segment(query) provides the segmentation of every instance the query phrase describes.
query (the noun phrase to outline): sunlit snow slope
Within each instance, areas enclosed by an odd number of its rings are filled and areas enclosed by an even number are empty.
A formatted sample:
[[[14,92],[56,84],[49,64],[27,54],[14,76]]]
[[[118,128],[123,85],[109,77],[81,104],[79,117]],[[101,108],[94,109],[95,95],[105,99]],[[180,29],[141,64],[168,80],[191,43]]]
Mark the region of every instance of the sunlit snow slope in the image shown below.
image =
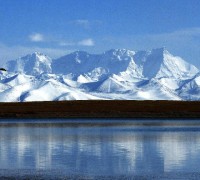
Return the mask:
[[[200,100],[200,74],[198,69],[194,66],[188,63],[181,58],[172,55],[164,48],[160,48],[149,51],[132,51],[124,49],[113,49],[100,54],[91,54],[81,51],[77,51],[57,59],[53,59],[41,53],[36,52],[14,60],[9,61],[3,66],[8,70],[7,73],[2,72],[0,79],[0,102],[7,102],[42,101],[76,100],[103,99],[116,99],[139,100]]]

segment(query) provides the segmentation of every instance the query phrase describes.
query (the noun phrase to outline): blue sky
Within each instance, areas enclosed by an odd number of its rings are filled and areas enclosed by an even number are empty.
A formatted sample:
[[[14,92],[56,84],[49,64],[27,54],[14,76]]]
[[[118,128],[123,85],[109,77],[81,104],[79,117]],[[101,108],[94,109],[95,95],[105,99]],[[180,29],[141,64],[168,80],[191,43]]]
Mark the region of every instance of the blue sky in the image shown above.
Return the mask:
[[[172,54],[181,56],[188,61],[194,64],[200,68],[200,0],[16,0],[0,0],[0,53],[1,63],[6,61],[35,51],[39,51],[53,57],[58,57],[76,50],[84,50],[93,53],[99,53],[112,48],[125,48],[133,50],[149,50],[153,48],[161,47],[165,46]]]

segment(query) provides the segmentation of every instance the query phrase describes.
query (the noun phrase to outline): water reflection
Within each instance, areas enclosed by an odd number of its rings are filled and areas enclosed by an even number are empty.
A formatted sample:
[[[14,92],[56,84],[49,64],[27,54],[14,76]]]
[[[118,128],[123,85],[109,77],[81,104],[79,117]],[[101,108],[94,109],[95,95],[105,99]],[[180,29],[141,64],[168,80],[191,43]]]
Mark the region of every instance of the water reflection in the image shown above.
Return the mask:
[[[107,175],[115,175],[154,174],[172,172],[200,172],[200,125],[198,122],[186,123],[173,123],[169,126],[165,125],[163,126],[149,125],[145,126],[138,122],[123,122],[102,123],[93,121],[92,123],[78,123],[66,122],[54,123],[50,122],[46,123],[37,123],[33,122],[29,123],[9,123],[5,122],[0,124],[0,169],[10,169],[53,170],[60,170],[67,174]]]

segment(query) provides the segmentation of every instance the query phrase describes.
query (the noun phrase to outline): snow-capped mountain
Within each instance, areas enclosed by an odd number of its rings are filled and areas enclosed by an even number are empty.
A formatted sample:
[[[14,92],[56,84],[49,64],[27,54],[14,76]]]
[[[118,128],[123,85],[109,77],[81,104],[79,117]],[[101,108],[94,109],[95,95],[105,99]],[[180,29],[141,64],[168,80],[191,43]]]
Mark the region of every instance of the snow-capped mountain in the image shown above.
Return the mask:
[[[179,57],[176,57],[172,55],[164,48],[159,48],[161,49],[153,49],[152,51],[142,52],[137,52],[134,57],[136,63],[142,70],[142,75],[147,78],[151,79],[152,78],[164,78],[162,77],[174,78],[179,79],[191,77],[195,75],[198,71],[198,69],[194,66],[188,63]]]
[[[71,73],[74,74],[74,78],[78,79],[80,75],[83,75],[86,81],[97,81],[106,75],[108,75],[105,77],[107,77],[112,74],[116,74],[127,69],[128,65],[133,57],[134,53],[133,51],[123,50],[111,50],[98,55],[90,54],[86,52],[81,51],[77,51],[68,55],[62,57],[53,61],[52,66],[52,72],[57,74],[61,73],[62,74],[67,74]],[[81,76],[82,80],[84,78]]]
[[[66,74],[72,73],[78,76],[84,74],[87,78],[96,69],[101,67],[102,74],[107,74],[109,75],[114,74],[118,74],[123,72],[127,72],[128,74],[132,74],[133,77],[137,77],[141,78],[142,77],[150,79],[153,78],[170,77],[181,78],[185,78],[194,76],[198,71],[198,69],[192,65],[186,62],[179,57],[175,57],[168,52],[164,47],[159,49],[154,49],[151,51],[142,51],[136,52],[123,49],[115,49],[107,51],[102,54],[98,55],[94,55],[86,53],[87,52],[78,51],[68,55],[60,58],[53,61],[52,65],[52,69],[53,73],[57,73]]]
[[[31,54],[30,54],[23,57],[19,58],[15,60],[8,61],[5,66],[6,69],[10,72],[19,72],[30,75],[37,75],[43,73],[51,73],[51,67],[52,59],[49,57],[41,53],[36,52]]]
[[[160,48],[149,51],[134,51],[123,49],[113,49],[100,54],[91,54],[81,51],[77,51],[57,59],[52,60],[50,57],[38,52],[13,60],[7,62],[4,67],[8,70],[8,74],[2,74],[0,82],[0,101],[6,102],[21,101],[46,101],[69,100],[108,99],[115,99],[158,100],[200,100],[200,72],[196,67],[188,63],[181,58],[172,55],[164,48]]]

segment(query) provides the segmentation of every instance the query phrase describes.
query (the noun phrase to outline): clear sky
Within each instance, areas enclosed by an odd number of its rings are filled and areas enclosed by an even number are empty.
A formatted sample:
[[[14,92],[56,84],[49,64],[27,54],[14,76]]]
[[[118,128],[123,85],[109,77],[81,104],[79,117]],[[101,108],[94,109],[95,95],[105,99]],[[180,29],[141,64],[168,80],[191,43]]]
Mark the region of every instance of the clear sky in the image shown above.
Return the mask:
[[[200,68],[200,0],[0,0],[0,52],[1,64],[6,60],[14,59],[18,57],[34,51],[39,51],[48,55],[54,58],[68,53],[75,50],[84,50],[93,53],[100,53],[106,50],[114,48],[125,48],[133,50],[148,50],[165,46],[172,54],[181,56],[186,60],[196,65]]]

